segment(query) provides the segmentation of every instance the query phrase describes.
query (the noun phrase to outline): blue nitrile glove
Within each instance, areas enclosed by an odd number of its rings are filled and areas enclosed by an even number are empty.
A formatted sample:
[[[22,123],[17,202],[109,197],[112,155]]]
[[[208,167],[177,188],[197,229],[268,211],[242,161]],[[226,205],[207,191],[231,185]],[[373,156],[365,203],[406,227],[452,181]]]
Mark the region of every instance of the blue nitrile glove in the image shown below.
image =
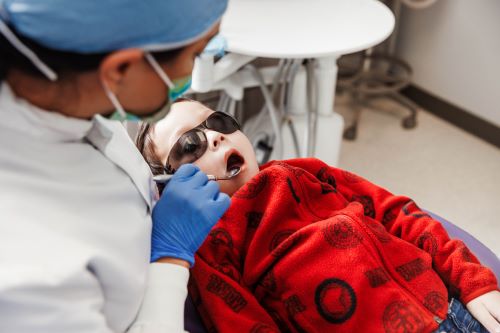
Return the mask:
[[[192,267],[194,263],[194,254],[204,241],[211,229],[230,206],[230,198],[225,194],[220,192],[219,185],[214,181],[209,181],[206,175],[197,167],[191,164],[186,164],[181,166],[166,186],[160,199],[154,207],[152,215],[153,222],[151,256],[151,263],[163,257],[177,258],[188,261]]]

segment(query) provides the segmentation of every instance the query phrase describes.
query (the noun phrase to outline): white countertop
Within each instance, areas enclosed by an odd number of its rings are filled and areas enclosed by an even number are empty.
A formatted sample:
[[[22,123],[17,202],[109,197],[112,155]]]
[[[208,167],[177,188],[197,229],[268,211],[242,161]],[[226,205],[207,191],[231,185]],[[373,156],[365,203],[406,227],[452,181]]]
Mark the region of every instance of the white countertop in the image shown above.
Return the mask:
[[[228,8],[221,25],[221,33],[227,38],[229,51],[252,56],[276,58],[314,58],[352,53],[374,46],[388,37],[393,30],[395,21],[392,12],[383,4],[376,0],[230,0]]]

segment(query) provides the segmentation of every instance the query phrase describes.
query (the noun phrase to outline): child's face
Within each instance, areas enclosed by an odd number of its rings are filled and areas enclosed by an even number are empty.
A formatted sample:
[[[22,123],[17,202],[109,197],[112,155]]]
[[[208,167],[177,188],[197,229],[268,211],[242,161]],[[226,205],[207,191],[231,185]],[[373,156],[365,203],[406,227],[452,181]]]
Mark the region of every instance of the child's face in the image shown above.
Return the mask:
[[[224,134],[211,130],[203,129],[208,140],[208,146],[206,152],[197,160],[193,163],[201,168],[201,170],[207,174],[219,176],[223,176],[227,174],[229,168],[235,163],[241,167],[241,172],[237,176],[230,180],[219,181],[221,191],[229,195],[231,195],[259,172],[259,169],[253,148],[247,137],[239,130],[230,134]],[[206,120],[208,116],[214,112],[200,103],[192,101],[182,101],[174,104],[167,116],[156,124],[152,137],[155,144],[157,153],[163,164],[167,164],[167,159],[172,148],[182,134],[196,127]]]

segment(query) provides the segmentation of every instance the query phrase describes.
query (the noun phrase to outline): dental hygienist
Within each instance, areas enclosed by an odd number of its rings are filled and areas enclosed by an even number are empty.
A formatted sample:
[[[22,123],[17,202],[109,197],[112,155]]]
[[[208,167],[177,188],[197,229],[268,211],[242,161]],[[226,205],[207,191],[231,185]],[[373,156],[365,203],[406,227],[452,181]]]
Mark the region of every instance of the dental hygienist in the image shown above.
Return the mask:
[[[183,332],[183,313],[189,266],[194,264],[193,254],[205,239],[209,231],[229,206],[229,198],[220,192],[217,184],[192,165],[180,168],[157,203],[149,170],[118,119],[154,121],[165,115],[171,102],[188,87],[194,59],[217,32],[220,19],[228,0],[0,0],[0,200],[0,332],[30,333],[123,332]]]

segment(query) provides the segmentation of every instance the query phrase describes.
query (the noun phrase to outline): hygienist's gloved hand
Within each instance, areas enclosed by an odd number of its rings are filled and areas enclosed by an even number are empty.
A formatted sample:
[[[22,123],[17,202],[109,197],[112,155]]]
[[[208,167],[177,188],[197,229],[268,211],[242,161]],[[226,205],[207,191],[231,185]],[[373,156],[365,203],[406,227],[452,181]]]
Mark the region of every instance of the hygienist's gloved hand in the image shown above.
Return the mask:
[[[206,175],[197,167],[191,164],[187,164],[180,167],[167,185],[160,199],[153,210],[152,216],[153,222],[152,238],[151,263],[161,258],[176,258],[188,261],[192,267],[194,263],[194,255],[205,239],[212,228],[229,207],[231,199],[225,194],[220,192],[219,185],[214,181],[209,181]]]

